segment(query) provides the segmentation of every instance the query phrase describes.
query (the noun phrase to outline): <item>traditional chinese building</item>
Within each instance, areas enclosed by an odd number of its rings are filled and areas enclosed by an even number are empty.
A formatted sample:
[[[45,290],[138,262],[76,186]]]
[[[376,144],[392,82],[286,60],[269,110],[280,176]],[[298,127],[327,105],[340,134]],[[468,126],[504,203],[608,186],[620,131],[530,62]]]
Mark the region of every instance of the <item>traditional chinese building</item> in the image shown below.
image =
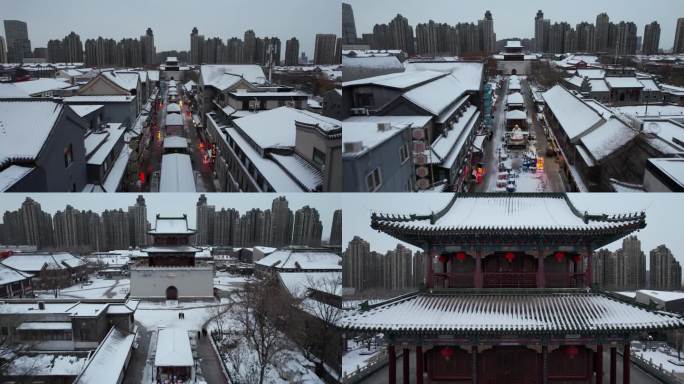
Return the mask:
[[[403,349],[403,383],[409,383],[410,359],[415,359],[415,383],[603,383],[603,350],[610,349],[610,383],[616,383],[617,350],[622,350],[624,384],[630,382],[630,340],[643,333],[683,327],[684,321],[677,315],[650,311],[616,300],[590,288],[592,277],[592,251],[645,227],[645,213],[612,216],[579,211],[565,194],[456,194],[439,213],[403,215],[372,214],[371,227],[425,250],[425,289],[382,303],[370,306],[342,320],[342,327],[352,333],[383,334],[387,342],[389,365],[388,383],[396,384],[397,352]]]
[[[139,260],[131,269],[131,297],[174,300],[182,299],[213,298],[213,268],[197,260],[196,255],[201,249],[191,245],[190,237],[195,234],[195,230],[188,227],[186,214],[180,217],[163,217],[156,215],[156,227],[148,232],[153,238],[153,245],[143,249],[149,256]]]

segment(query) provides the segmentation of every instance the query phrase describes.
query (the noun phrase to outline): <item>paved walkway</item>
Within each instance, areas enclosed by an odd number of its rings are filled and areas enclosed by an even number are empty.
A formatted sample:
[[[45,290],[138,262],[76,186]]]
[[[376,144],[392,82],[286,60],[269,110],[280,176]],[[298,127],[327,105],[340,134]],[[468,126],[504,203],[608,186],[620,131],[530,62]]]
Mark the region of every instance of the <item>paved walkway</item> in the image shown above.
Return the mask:
[[[130,362],[123,381],[124,384],[139,384],[143,382],[143,377],[146,366],[151,337],[151,333],[144,327],[140,323],[136,322],[138,329],[138,348],[132,351]]]
[[[206,337],[202,336],[198,341],[197,351],[201,366],[202,374],[208,384],[228,384],[222,370],[222,363],[219,356],[217,356],[211,344],[210,336],[209,333]],[[203,325],[203,328],[208,330],[208,326],[215,316],[206,321]],[[221,315],[229,310],[231,308],[227,306],[221,313]]]

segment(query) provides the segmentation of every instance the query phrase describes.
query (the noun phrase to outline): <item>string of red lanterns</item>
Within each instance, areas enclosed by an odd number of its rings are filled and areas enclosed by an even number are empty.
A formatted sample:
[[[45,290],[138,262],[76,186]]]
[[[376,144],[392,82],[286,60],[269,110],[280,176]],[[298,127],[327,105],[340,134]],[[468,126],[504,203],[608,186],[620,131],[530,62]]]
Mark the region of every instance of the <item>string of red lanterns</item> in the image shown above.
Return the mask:
[[[512,263],[516,256],[515,257],[515,253],[511,252],[507,252],[506,254],[505,252],[504,258],[510,263]]]
[[[440,355],[446,360],[449,361],[454,354],[454,350],[450,347],[446,346],[447,347],[443,347],[440,351]]]

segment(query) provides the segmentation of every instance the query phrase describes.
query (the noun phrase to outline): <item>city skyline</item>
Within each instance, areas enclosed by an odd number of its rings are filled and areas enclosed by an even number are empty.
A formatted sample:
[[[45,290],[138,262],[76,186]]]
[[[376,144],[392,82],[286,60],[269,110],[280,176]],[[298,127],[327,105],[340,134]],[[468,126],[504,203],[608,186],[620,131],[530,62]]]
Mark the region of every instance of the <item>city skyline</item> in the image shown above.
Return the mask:
[[[29,197],[39,203],[43,211],[53,215],[58,211],[63,211],[67,204],[79,210],[92,211],[100,214],[105,210],[116,210],[120,208],[127,212],[129,206],[134,205],[138,195],[143,195],[146,203],[148,220],[153,227],[157,213],[163,216],[178,216],[183,214],[187,215],[189,223],[193,229],[197,229],[196,218],[196,206],[200,193],[179,193],[167,194],[145,193],[118,193],[114,195],[77,195],[44,193],[42,194],[6,194],[0,201],[0,222],[5,211],[18,209],[24,200]],[[242,214],[253,208],[270,209],[274,198],[281,196],[285,196],[289,203],[290,210],[295,211],[307,205],[318,210],[323,227],[322,237],[325,241],[329,238],[334,212],[339,206],[339,195],[319,194],[312,196],[301,194],[275,194],[243,193],[239,195],[206,193],[208,204],[213,205],[219,210],[223,208],[234,208]],[[103,206],[103,199],[107,201]]]
[[[190,51],[190,34],[193,27],[198,27],[199,33],[209,37],[219,37],[224,41],[233,37],[241,38],[246,30],[253,29],[258,36],[277,36],[283,42],[295,36],[300,42],[300,52],[306,52],[307,56],[313,57],[316,33],[340,33],[340,19],[339,12],[330,12],[332,6],[339,11],[341,2],[333,1],[298,0],[293,3],[274,2],[270,0],[232,0],[228,1],[212,0],[203,1],[203,7],[184,7],[184,3],[178,0],[162,1],[154,0],[141,3],[130,0],[119,1],[120,6],[108,8],[104,24],[97,15],[104,10],[99,3],[75,0],[59,3],[46,3],[33,0],[24,1],[10,0],[5,3],[3,20],[20,20],[28,23],[28,32],[32,47],[46,47],[49,40],[66,36],[72,31],[80,35],[82,41],[100,36],[117,40],[125,38],[139,38],[149,26],[154,32],[157,51]],[[301,13],[301,8],[308,8],[307,13],[319,15],[299,22],[294,22]],[[250,14],[269,8],[272,12],[259,12],[257,19]],[[178,12],[160,12],[160,7],[164,9],[178,9]],[[124,18],[127,23],[115,23]],[[4,36],[4,29],[0,35]]]
[[[398,14],[407,18],[410,25],[414,27],[420,23],[426,23],[431,19],[439,23],[456,24],[460,22],[471,22],[482,19],[487,9],[493,13],[494,29],[498,40],[510,38],[534,38],[534,18],[538,10],[542,10],[545,17],[553,22],[567,22],[572,26],[584,21],[594,23],[597,15],[606,11],[613,22],[631,21],[636,23],[639,36],[643,36],[645,26],[655,20],[661,25],[660,47],[667,50],[673,48],[677,19],[684,14],[684,3],[673,0],[657,0],[647,3],[635,3],[628,7],[624,7],[624,2],[613,0],[594,2],[587,0],[580,0],[569,6],[564,3],[551,3],[538,0],[534,0],[514,4],[501,0],[488,0],[475,3],[460,3],[444,0],[431,0],[429,8],[423,3],[408,0],[367,2],[356,0],[344,1],[352,5],[354,13],[357,37],[365,33],[371,33],[375,24],[387,23]],[[444,16],[452,14],[456,16]]]
[[[635,233],[641,242],[648,261],[648,253],[659,245],[665,244],[680,263],[684,263],[684,240],[681,236],[675,217],[684,213],[684,197],[676,194],[621,194],[619,200],[608,194],[592,193],[567,194],[577,209],[582,212],[586,211],[592,214],[620,214],[645,211],[647,227]],[[388,194],[357,196],[344,194],[341,203],[344,214],[342,248],[346,249],[350,240],[356,235],[370,243],[370,250],[383,253],[395,248],[398,243],[414,251],[420,249],[412,245],[403,243],[370,227],[370,212],[406,214],[423,214],[437,211],[445,206],[451,198],[452,194],[437,194],[429,199],[417,198],[409,194]],[[614,251],[622,246],[622,238],[602,248]],[[396,207],[410,207],[401,209]]]

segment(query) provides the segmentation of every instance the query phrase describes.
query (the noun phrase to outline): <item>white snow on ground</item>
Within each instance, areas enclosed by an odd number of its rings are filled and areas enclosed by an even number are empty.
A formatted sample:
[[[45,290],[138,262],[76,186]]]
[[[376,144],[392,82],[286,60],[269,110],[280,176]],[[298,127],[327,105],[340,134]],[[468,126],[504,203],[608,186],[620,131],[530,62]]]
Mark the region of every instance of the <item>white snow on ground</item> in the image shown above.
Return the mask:
[[[96,299],[103,298],[123,298],[128,294],[130,287],[130,283],[129,279],[121,279],[117,280],[100,278],[91,276],[89,279],[93,283],[90,285],[84,285],[79,283],[70,287],[59,290],[57,297],[68,298]],[[55,298],[54,291],[35,291],[36,297],[46,299]]]
[[[232,287],[236,288],[240,285],[245,283],[252,278],[248,276],[238,275],[234,275],[229,273],[223,272],[216,272],[214,279],[214,286],[218,286],[218,288]]]
[[[180,303],[154,302],[141,302],[138,307],[135,316],[136,321],[140,322],[143,326],[149,330],[155,329],[160,327],[165,328],[173,328],[198,331],[201,327],[211,317],[217,302],[184,302]],[[185,319],[178,319],[179,312],[184,312]]]
[[[21,356],[11,362],[7,369],[8,375],[51,375],[62,376],[66,375],[75,376],[79,374],[85,365],[88,357],[81,357],[66,355],[41,354],[33,356]]]
[[[372,347],[369,349],[364,346],[360,346],[356,345],[342,356],[342,373],[343,377],[365,367],[371,360],[380,356],[381,350]]]
[[[680,374],[684,373],[684,354],[681,362],[677,357],[677,351],[668,348],[658,347],[656,351],[649,349],[645,351],[641,348],[636,348],[632,345],[632,352],[634,356],[640,358],[644,361],[658,368],[662,365],[662,369],[666,372]],[[682,365],[673,364],[675,361]]]

